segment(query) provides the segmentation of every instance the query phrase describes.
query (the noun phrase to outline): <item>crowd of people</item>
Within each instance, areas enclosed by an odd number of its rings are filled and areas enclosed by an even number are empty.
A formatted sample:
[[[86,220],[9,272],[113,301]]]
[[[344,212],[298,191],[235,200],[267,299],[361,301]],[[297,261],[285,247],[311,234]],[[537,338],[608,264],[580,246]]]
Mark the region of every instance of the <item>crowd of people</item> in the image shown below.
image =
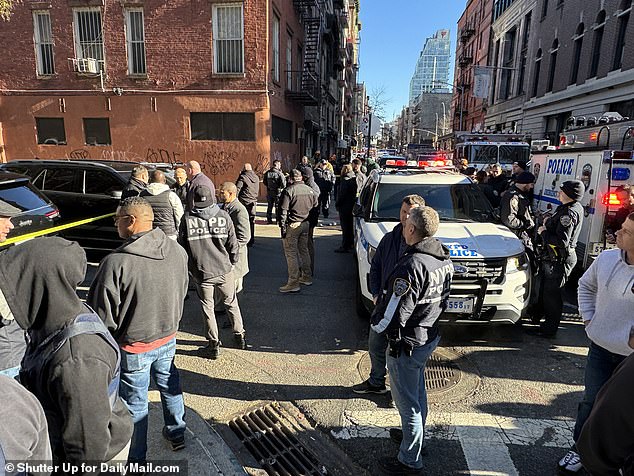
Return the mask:
[[[190,284],[196,289],[205,323],[207,342],[199,354],[216,360],[222,347],[215,313],[221,310],[228,314],[236,349],[247,349],[246,334],[238,298],[248,267],[248,248],[255,243],[255,213],[261,180],[247,163],[235,182],[223,182],[217,190],[196,160],[174,170],[175,183],[169,188],[163,171],[135,166],[113,220],[124,243],[101,261],[84,304],[75,291],[86,275],[87,255],[77,244],[57,237],[39,237],[0,252],[0,388],[8,404],[1,409],[0,446],[6,461],[48,460],[80,466],[84,461],[143,464],[147,461],[148,389],[153,380],[160,393],[164,423],[162,434],[174,452],[185,447],[185,408],[178,369],[175,365],[176,337]],[[398,455],[378,460],[385,474],[422,474],[427,403],[424,375],[425,364],[440,341],[438,319],[447,306],[453,268],[447,248],[435,236],[441,219],[419,194],[402,198],[399,224],[382,238],[372,260],[369,284],[375,306],[370,322],[369,347],[371,370],[367,380],[351,388],[356,394],[390,394],[401,417],[402,427],[390,430],[390,436],[400,444]],[[633,471],[634,414],[624,408],[633,392],[634,353],[634,194],[630,185],[618,189],[625,205],[607,224],[617,248],[602,252],[579,281],[579,310],[591,342],[587,359],[584,396],[578,410],[574,434],[575,446],[557,463],[562,470],[573,473],[584,467],[595,475]],[[483,174],[465,167],[462,172],[473,177],[500,212],[501,221],[522,240],[536,269],[537,286],[531,301],[531,315],[539,337],[554,338],[561,320],[564,285],[576,263],[575,248],[585,213],[579,202],[585,190],[582,182],[570,179],[561,185],[558,208],[548,218],[534,216],[530,198],[535,178],[522,163],[516,163],[510,178],[496,164]],[[358,158],[346,164],[315,155],[312,161],[306,156],[286,176],[277,160],[263,176],[267,199],[267,223],[278,223],[289,276],[280,293],[295,293],[314,282],[314,233],[320,215],[328,219],[333,190],[342,230],[341,254],[353,248],[352,211],[368,171]],[[0,241],[4,241],[19,210],[0,200]],[[389,371],[391,388],[385,383]]]

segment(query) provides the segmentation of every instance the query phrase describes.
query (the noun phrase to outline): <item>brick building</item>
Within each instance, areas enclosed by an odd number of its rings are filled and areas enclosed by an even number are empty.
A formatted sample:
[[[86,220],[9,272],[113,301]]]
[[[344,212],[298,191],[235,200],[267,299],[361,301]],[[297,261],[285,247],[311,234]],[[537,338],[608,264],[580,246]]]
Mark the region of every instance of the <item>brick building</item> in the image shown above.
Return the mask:
[[[3,161],[21,158],[84,158],[152,161],[156,162],[198,160],[215,182],[235,179],[244,162],[251,162],[259,173],[265,171],[271,158],[281,158],[286,169],[295,164],[307,146],[303,103],[292,96],[303,94],[308,87],[305,72],[310,61],[306,36],[312,30],[303,20],[306,1],[262,0],[175,0],[168,2],[153,0],[26,0],[14,7],[14,15],[0,28],[0,43],[9,54],[0,55],[0,157]],[[315,8],[324,8],[321,1],[313,0]],[[338,56],[327,59],[334,64]]]

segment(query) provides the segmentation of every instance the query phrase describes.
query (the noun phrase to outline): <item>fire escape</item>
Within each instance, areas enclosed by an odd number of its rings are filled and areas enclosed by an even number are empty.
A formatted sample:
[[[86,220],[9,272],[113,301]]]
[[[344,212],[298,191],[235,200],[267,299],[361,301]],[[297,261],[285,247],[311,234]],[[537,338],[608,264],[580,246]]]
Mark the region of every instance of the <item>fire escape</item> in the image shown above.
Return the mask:
[[[293,0],[294,5],[300,16],[301,22],[304,26],[304,35],[303,62],[302,69],[294,73],[301,75],[297,90],[286,90],[285,94],[287,98],[307,106],[315,106],[320,104],[321,94],[321,38],[323,27],[323,0]]]

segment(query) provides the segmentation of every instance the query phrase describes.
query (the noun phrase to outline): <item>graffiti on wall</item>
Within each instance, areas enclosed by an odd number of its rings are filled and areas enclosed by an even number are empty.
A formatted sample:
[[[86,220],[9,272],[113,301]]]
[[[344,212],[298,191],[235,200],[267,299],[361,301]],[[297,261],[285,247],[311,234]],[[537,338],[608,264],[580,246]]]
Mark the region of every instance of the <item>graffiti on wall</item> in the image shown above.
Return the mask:
[[[264,174],[268,168],[269,162],[268,157],[262,154],[258,154],[256,161],[256,162],[253,167],[254,170],[257,175],[262,179]]]
[[[203,158],[202,162],[206,165],[208,173],[213,176],[224,175],[229,171],[233,169],[237,158],[237,152],[233,151],[214,150],[212,151],[207,151],[203,154]]]
[[[88,150],[84,149],[75,149],[68,154],[68,158],[71,159],[79,160],[84,159],[89,159],[91,158]]]
[[[147,149],[145,160],[146,162],[155,163],[178,163],[182,154],[178,152],[171,150],[160,148],[151,148],[151,147]]]

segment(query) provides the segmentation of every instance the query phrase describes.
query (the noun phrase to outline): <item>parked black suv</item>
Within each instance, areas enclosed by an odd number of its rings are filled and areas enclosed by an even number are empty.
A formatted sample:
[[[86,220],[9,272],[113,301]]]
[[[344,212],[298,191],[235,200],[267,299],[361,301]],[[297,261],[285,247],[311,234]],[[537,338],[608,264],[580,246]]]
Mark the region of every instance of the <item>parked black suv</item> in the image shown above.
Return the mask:
[[[42,191],[58,208],[61,216],[60,224],[66,224],[114,213],[119,203],[123,189],[129,180],[132,169],[140,163],[134,162],[71,160],[16,160],[0,165],[0,169],[29,176],[35,187]],[[90,249],[111,250],[123,243],[118,234],[111,215],[102,219],[63,230],[59,234],[67,239],[79,242],[84,247]],[[150,164],[145,164],[150,170],[154,167]]]
[[[48,229],[54,226],[59,218],[59,212],[56,206],[30,183],[27,177],[4,171],[0,171],[0,200],[16,208],[19,214],[10,219],[15,228],[7,235],[7,241],[0,243],[0,247],[4,247],[19,241],[21,237],[36,232]]]

